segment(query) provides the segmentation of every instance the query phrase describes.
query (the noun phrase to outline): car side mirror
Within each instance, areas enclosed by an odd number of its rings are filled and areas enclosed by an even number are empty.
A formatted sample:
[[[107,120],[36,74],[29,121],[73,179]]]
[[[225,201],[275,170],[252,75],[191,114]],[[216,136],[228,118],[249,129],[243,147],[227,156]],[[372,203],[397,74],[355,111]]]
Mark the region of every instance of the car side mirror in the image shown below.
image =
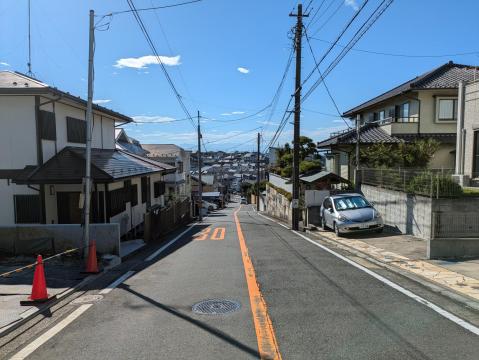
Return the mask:
[[[333,208],[329,208],[328,211],[331,213],[333,213]]]

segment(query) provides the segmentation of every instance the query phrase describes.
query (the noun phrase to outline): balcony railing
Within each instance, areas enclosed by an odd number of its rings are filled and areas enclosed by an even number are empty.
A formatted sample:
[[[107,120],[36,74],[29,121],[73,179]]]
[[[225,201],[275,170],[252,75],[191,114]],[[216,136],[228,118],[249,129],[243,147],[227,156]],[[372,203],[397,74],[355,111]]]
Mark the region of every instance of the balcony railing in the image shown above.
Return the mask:
[[[373,121],[372,123],[376,123],[379,125],[385,125],[393,123],[418,123],[419,121],[419,116],[411,116],[409,117],[397,117],[399,118],[394,117],[390,117],[383,119]]]

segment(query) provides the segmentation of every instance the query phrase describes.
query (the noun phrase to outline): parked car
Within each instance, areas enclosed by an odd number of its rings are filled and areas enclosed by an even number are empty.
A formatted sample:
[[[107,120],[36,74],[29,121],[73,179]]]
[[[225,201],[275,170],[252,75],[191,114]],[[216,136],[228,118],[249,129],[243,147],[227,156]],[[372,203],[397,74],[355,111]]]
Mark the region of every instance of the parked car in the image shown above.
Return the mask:
[[[242,204],[247,204],[247,201],[245,197],[241,197],[240,202]]]
[[[331,229],[339,236],[346,233],[351,233],[367,231],[371,231],[382,232],[384,225],[381,215],[362,195],[354,193],[345,194],[329,196],[324,199],[320,210],[322,227],[324,230]]]
[[[202,207],[208,210],[208,211],[212,211],[218,209],[218,206],[216,204],[203,200],[202,203]]]

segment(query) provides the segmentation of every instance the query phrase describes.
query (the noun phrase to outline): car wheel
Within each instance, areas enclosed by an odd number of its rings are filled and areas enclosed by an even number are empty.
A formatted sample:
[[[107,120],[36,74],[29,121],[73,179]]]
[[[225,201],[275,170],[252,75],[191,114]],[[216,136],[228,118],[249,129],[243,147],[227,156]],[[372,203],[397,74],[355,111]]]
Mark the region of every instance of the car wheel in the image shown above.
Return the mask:
[[[342,235],[339,230],[339,229],[336,224],[337,223],[333,223],[333,227],[335,234],[337,237],[341,237]]]

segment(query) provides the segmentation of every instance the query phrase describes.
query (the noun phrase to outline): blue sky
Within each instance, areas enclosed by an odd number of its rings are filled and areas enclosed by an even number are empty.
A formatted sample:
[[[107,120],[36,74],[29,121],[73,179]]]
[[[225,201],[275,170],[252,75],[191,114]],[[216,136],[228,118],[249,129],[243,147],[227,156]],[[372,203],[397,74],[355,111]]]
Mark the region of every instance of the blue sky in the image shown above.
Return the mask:
[[[298,1],[291,0],[205,0],[195,4],[140,13],[173,79],[189,110],[194,115],[198,109],[206,118],[202,124],[207,150],[253,150],[256,131],[262,130],[266,145],[277,126],[293,90],[294,62],[289,73],[276,112],[270,120],[270,110],[240,121],[229,121],[253,114],[270,103],[282,75],[292,44],[289,34],[295,20],[288,15]],[[342,112],[398,84],[448,61],[479,65],[479,20],[479,1],[475,0],[396,0],[376,23],[356,45],[358,49],[395,54],[424,55],[443,55],[472,52],[477,54],[436,57],[407,57],[379,55],[352,50],[325,80]],[[104,100],[102,105],[134,117],[139,121],[157,121],[153,123],[126,126],[127,133],[145,143],[176,143],[188,149],[196,148],[195,130],[189,121],[167,122],[185,117],[159,66],[149,61],[152,54],[131,13],[112,16],[108,30],[96,32],[95,75],[95,100]],[[129,8],[125,0],[86,1],[32,0],[32,55],[33,71],[39,80],[86,98],[87,84],[88,11],[93,8],[98,15]],[[27,0],[0,0],[0,68],[27,72]],[[314,23],[308,27],[309,35],[322,40],[310,40],[317,58],[321,57],[332,41],[361,4],[362,0],[325,0]],[[303,106],[301,133],[318,141],[345,125],[340,118],[326,114],[338,114],[321,84]],[[370,0],[341,43],[345,43],[381,0]],[[137,8],[174,4],[185,0],[134,0]],[[303,74],[307,74],[314,65],[306,40],[303,47]],[[290,141],[293,127],[288,123],[280,142]],[[323,71],[341,49],[337,48],[320,67]],[[306,91],[319,75],[315,74],[304,87]],[[313,13],[323,1],[313,0]]]

